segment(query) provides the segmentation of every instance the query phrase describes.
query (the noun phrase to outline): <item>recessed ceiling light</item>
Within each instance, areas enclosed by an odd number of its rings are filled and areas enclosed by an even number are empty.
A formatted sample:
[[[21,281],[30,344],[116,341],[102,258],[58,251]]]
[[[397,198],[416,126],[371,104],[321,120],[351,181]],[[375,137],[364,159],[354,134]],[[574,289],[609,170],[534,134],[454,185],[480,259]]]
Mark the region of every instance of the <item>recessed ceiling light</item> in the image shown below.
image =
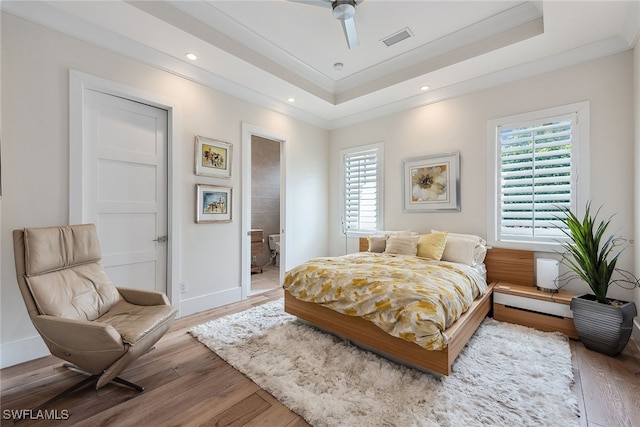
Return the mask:
[[[198,58],[196,54],[192,53],[187,53],[185,56],[190,60],[194,61]]]
[[[293,103],[295,102],[295,98],[291,97],[289,99],[288,97],[288,102]]]
[[[336,71],[339,71],[343,69],[344,65],[344,64],[340,62],[335,62],[333,66]]]
[[[430,87],[427,85],[423,86],[419,89],[422,91],[425,91],[429,89]]]

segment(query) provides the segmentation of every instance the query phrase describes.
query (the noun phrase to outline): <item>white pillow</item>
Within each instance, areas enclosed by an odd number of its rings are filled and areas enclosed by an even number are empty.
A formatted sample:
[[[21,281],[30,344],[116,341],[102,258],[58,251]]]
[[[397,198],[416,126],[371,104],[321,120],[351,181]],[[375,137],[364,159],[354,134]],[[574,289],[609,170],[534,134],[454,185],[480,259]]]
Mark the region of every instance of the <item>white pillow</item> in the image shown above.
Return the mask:
[[[398,231],[383,231],[382,233],[387,237],[394,235],[397,236],[414,236],[418,234],[418,233],[408,230],[402,230]]]
[[[384,231],[376,232],[373,236],[367,237],[368,245],[368,251],[371,252],[381,253],[385,252],[387,241],[390,236],[417,236],[418,234],[409,230],[403,230],[401,231]]]
[[[486,245],[486,241],[484,239],[477,235],[468,234],[454,233],[448,232],[448,237],[452,237],[451,236],[469,240],[471,240],[480,244],[484,246]],[[433,230],[432,228],[431,233],[439,232],[439,230]]]
[[[393,254],[405,255],[409,255],[416,256],[417,252],[417,247],[419,239],[419,235],[407,236],[400,236],[393,234],[395,235],[391,235],[387,238],[386,247],[384,253]]]
[[[476,241],[465,238],[461,238],[452,233],[448,234],[444,250],[442,255],[441,260],[445,261],[461,263],[473,266],[483,263],[486,255],[486,246]]]

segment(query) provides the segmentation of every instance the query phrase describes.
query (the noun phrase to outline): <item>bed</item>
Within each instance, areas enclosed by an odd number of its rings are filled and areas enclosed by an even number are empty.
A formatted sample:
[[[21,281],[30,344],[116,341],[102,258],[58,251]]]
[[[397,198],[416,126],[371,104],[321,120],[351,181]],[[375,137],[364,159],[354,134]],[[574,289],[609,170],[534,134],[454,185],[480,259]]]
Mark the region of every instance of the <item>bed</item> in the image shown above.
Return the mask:
[[[299,299],[299,290],[289,289],[291,278],[285,278],[284,304],[286,312],[319,328],[399,363],[419,369],[443,375],[449,375],[454,361],[465,345],[491,309],[493,287],[497,281],[504,281],[514,284],[533,285],[533,252],[527,251],[494,248],[487,251],[483,263],[486,270],[486,284],[482,291],[470,304],[467,310],[442,331],[447,343],[438,350],[429,350],[430,345],[425,346],[397,336],[393,336],[371,321],[357,316],[344,314],[320,304]],[[360,252],[368,252],[371,247],[371,241],[361,237],[360,242]],[[312,268],[321,268],[316,264]]]

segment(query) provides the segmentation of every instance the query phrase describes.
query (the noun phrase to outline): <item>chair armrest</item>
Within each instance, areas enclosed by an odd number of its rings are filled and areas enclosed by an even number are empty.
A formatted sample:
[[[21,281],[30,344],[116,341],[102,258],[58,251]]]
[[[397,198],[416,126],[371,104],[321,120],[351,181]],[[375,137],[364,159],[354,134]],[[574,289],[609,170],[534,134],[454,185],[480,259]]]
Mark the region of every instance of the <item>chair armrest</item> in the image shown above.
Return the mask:
[[[99,351],[122,350],[125,348],[121,335],[109,324],[93,321],[86,321],[67,319],[44,315],[40,315],[33,318],[34,324],[43,337],[60,347],[74,351]]]
[[[163,292],[147,291],[139,289],[125,288],[118,287],[117,289],[122,297],[128,302],[132,304],[145,306],[158,305],[170,305],[168,298]]]

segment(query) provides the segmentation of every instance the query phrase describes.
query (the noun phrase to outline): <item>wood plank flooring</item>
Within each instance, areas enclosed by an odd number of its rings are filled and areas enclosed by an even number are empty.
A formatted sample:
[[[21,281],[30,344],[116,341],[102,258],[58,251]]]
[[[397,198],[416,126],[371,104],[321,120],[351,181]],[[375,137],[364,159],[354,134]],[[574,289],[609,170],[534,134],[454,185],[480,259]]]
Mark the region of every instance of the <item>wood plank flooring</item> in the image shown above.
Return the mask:
[[[282,289],[274,289],[254,296],[244,301],[176,320],[170,330],[158,343],[155,350],[139,359],[123,373],[121,377],[146,387],[142,393],[111,384],[97,391],[91,388],[85,388],[47,407],[47,416],[57,416],[58,420],[30,419],[17,422],[19,426],[224,426],[308,426],[306,422],[225,362],[187,333],[189,328],[212,319],[243,310],[282,297]],[[582,344],[572,341],[571,346],[576,382],[574,388],[582,415],[580,421],[582,426],[607,427],[629,426],[640,427],[640,350],[631,342],[622,354],[614,359],[586,350]],[[60,360],[52,356],[43,358],[0,370],[0,376],[2,425],[12,425],[11,411],[20,411],[35,407],[58,392],[82,379],[81,375],[63,368]]]
[[[262,291],[273,289],[278,284],[279,280],[279,266],[275,266],[274,264],[270,264],[263,266],[261,273],[251,273],[251,295],[258,292],[264,292]]]

